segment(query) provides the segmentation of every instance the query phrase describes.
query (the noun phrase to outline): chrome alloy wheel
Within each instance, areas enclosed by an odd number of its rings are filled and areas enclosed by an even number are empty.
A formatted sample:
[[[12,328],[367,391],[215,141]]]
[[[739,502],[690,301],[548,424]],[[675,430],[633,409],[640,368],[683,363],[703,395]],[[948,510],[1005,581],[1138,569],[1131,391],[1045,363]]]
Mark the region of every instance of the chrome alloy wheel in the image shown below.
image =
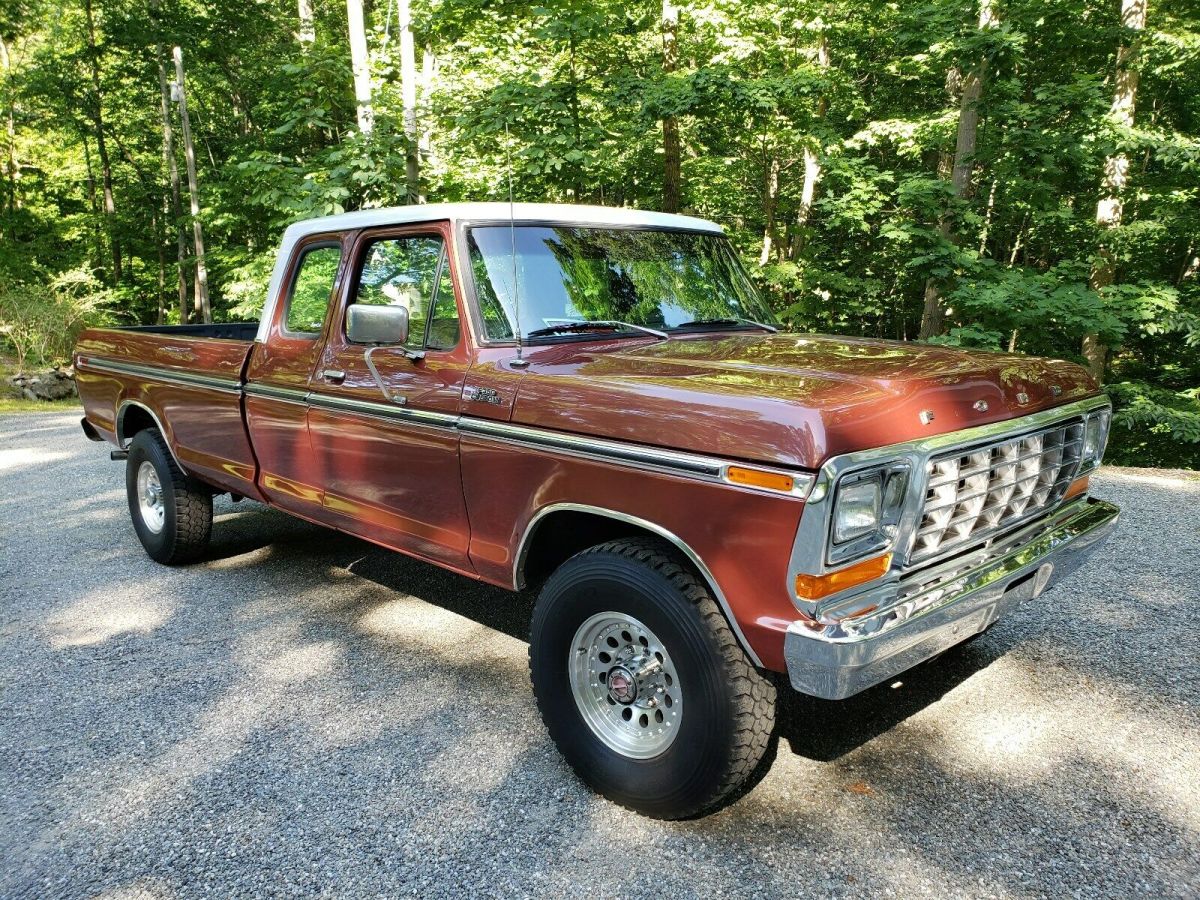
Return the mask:
[[[576,631],[569,653],[568,668],[573,696],[582,717],[591,729],[607,746],[626,757],[645,759],[659,755],[671,745],[678,731],[682,710],[682,697],[674,664],[662,643],[643,623],[629,616],[614,612],[602,612],[588,618]]]
[[[143,522],[150,531],[157,534],[162,531],[165,520],[165,509],[163,491],[157,471],[150,461],[143,461],[138,469],[137,478],[137,495],[139,511]]]

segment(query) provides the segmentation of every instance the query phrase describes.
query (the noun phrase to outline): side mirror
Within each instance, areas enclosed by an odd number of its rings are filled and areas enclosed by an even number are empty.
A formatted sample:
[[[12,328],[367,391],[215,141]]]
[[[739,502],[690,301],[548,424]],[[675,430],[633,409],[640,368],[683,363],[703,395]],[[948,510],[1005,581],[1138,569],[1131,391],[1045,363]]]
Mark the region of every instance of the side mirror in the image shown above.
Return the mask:
[[[402,344],[406,342],[409,334],[409,312],[404,306],[381,306],[354,303],[347,308],[346,331],[348,340],[354,343],[365,344]]]

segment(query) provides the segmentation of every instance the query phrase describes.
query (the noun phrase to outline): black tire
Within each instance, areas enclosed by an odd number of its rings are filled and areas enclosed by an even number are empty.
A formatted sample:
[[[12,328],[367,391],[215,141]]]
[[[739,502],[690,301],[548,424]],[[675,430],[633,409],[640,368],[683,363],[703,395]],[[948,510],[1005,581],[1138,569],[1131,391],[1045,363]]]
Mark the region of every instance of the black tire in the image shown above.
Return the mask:
[[[127,494],[131,517],[137,536],[150,557],[161,564],[174,565],[193,561],[204,553],[211,534],[213,513],[212,492],[208,487],[185,474],[177,465],[160,433],[155,429],[144,429],[136,434],[129,446],[126,473]],[[138,479],[144,462],[152,466],[161,490],[163,512],[161,528],[156,532],[149,522],[140,505]]]
[[[680,562],[669,545],[651,538],[608,542],[579,553],[561,566],[546,583],[534,608],[530,647],[531,680],[539,709],[552,739],[578,776],[600,795],[642,814],[661,819],[691,818],[713,811],[740,797],[770,746],[775,719],[776,692],[773,683],[756,670],[740,646],[708,588]],[[572,692],[569,669],[576,631],[595,614],[611,611],[637,619],[652,631],[673,661],[683,702],[675,736],[667,748],[649,758],[634,758],[611,747],[588,725]]]

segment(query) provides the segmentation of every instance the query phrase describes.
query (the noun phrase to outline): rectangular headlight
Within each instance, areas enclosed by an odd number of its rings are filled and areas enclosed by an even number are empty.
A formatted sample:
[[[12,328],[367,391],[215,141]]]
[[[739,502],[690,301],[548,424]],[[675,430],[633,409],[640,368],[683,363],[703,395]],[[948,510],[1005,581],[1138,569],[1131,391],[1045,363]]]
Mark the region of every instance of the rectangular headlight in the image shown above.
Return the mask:
[[[907,491],[909,468],[906,463],[891,463],[873,469],[852,473],[842,478],[835,488],[828,560],[832,564],[850,561],[890,547],[896,535]]]
[[[1081,456],[1081,471],[1089,470],[1098,466],[1102,460],[1106,445],[1111,418],[1111,411],[1107,409],[1102,409],[1090,415],[1085,424],[1084,441]]]
[[[879,528],[882,496],[881,479],[877,473],[850,484],[844,485],[839,489],[835,503],[833,532],[835,544],[842,544],[875,531]]]

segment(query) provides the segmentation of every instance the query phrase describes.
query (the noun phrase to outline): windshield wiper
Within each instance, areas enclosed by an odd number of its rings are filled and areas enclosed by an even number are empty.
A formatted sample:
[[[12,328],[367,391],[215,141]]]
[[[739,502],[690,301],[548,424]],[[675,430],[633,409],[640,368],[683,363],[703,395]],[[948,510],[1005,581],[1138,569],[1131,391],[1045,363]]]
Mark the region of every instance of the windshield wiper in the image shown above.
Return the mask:
[[[625,329],[643,332],[664,340],[669,338],[665,332],[636,324],[613,320],[596,320],[592,321],[566,322],[553,325],[531,331],[526,334],[527,338],[532,338],[562,334],[583,333],[596,330],[614,330]]]
[[[728,317],[696,320],[687,322],[675,327],[680,328],[708,326],[726,326],[749,325],[759,328],[771,333],[778,333],[779,328],[747,318],[739,318]]]

